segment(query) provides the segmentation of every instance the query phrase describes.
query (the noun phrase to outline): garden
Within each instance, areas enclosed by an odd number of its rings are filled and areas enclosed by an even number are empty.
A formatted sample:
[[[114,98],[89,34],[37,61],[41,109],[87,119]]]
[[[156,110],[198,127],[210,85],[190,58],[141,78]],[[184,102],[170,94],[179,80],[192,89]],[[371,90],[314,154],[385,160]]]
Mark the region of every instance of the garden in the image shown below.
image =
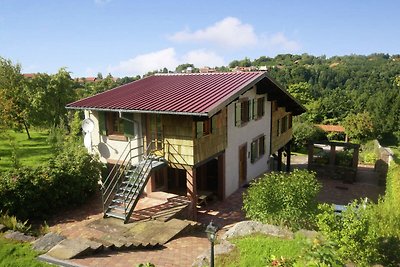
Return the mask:
[[[315,231],[316,235],[309,237],[297,235],[292,239],[285,239],[263,235],[257,235],[235,238],[229,241],[235,244],[235,248],[231,253],[217,257],[217,262],[222,266],[247,266],[343,266],[348,263],[357,266],[371,266],[377,264],[384,266],[397,266],[400,262],[400,220],[400,165],[392,164],[389,171],[385,196],[375,203],[356,200],[348,205],[341,213],[335,212],[333,205],[316,203],[316,196],[320,187],[314,173],[303,170],[296,170],[291,173],[274,173],[268,174],[252,183],[245,194],[243,201],[243,208],[247,218],[267,224],[278,225],[294,232],[300,229]]]

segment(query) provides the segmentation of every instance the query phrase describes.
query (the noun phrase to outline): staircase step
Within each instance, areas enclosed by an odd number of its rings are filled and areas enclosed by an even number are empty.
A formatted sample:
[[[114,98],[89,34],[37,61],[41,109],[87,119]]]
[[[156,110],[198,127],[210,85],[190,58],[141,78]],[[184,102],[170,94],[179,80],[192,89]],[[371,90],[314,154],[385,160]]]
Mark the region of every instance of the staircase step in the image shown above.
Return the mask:
[[[107,215],[105,216],[117,218],[119,219],[123,219],[124,221],[125,217],[124,215],[120,213],[117,213],[109,211],[105,213]]]

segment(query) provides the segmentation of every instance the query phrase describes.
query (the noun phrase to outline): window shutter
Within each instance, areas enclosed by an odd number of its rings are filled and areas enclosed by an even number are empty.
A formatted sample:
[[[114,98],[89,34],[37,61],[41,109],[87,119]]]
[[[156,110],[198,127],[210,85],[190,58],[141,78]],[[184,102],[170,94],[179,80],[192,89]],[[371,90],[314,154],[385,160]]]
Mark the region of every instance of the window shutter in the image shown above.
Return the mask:
[[[99,131],[100,135],[102,135],[106,136],[107,134],[106,123],[106,119],[105,112],[99,111],[98,110],[98,115]]]
[[[134,123],[132,120],[132,122],[127,120],[123,120],[124,135],[127,137],[134,137],[135,135],[134,127]],[[128,116],[129,119],[132,119],[132,116]]]
[[[252,117],[253,119],[257,119],[258,117],[258,99],[253,99],[252,102],[253,103],[252,108]]]
[[[265,136],[261,136],[263,137],[260,137],[259,142],[259,155],[261,156],[265,154]]]
[[[257,156],[256,153],[257,155],[257,141],[253,141],[251,144],[251,163],[254,163]]]
[[[258,117],[260,117],[264,116],[264,106],[265,98],[263,97],[261,98],[259,98],[258,101],[258,107],[257,111]]]
[[[196,124],[196,138],[199,138],[203,136],[203,122],[201,121],[197,121]]]
[[[235,126],[240,126],[241,124],[241,104],[242,103],[238,102],[236,103],[235,104]]]
[[[211,120],[211,125],[212,123],[211,128],[212,126],[211,131],[213,133],[217,133],[218,126],[217,123],[217,117],[216,115],[212,117]]]

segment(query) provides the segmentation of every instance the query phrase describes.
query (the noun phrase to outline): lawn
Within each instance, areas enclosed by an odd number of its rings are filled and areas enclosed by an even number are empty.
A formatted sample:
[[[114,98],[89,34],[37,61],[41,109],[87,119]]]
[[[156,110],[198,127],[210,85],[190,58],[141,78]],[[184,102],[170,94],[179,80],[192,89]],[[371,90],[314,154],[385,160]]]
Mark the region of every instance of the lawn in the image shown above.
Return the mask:
[[[13,146],[15,147],[16,155],[19,161],[22,166],[36,166],[36,165],[46,161],[51,157],[51,146],[48,144],[47,139],[48,135],[47,131],[40,131],[31,129],[30,132],[32,139],[28,140],[27,136],[25,132],[15,132],[11,130],[7,130],[6,132],[1,134],[0,143],[0,172],[8,169],[12,167],[12,162]]]
[[[297,235],[294,239],[284,239],[258,234],[234,239],[230,241],[235,244],[236,248],[229,254],[221,255],[216,258],[216,266],[225,266],[229,267],[244,266],[266,266],[269,259],[270,261],[272,255],[278,258],[283,257],[286,259],[298,257],[306,246],[307,242],[305,238]]]
[[[26,243],[21,243],[6,239],[4,239],[0,234],[0,266],[11,266],[9,267],[18,266],[43,267],[50,266],[55,266],[42,262],[38,261],[36,258],[39,254],[31,249],[30,245]]]

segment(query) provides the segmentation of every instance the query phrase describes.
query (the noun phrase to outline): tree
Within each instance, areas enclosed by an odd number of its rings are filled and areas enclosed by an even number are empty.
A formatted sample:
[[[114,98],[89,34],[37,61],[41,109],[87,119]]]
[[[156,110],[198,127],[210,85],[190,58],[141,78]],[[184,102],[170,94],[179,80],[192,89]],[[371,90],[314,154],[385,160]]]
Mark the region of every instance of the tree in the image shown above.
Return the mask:
[[[344,119],[343,123],[342,123],[345,129],[345,133],[349,136],[349,138],[362,141],[368,139],[372,139],[373,127],[373,122],[371,117],[369,113],[368,112],[364,112],[362,113],[354,114],[350,114]]]
[[[50,82],[48,85],[48,89],[46,98],[48,102],[42,104],[47,106],[47,110],[50,117],[48,121],[48,124],[56,126],[60,125],[61,121],[67,122],[67,111],[65,107],[67,103],[71,102],[75,99],[75,95],[74,88],[75,84],[73,80],[71,79],[70,74],[65,68],[61,68],[57,74],[51,76]]]
[[[21,66],[18,64],[14,64],[9,60],[0,57],[0,123],[8,127],[20,130],[24,128],[29,139],[31,139],[29,131],[29,110],[30,106],[29,103],[30,93],[25,91],[25,80],[21,72]]]
[[[304,105],[309,103],[313,98],[311,94],[311,85],[306,82],[298,82],[300,83],[290,84],[287,89],[289,93]]]

